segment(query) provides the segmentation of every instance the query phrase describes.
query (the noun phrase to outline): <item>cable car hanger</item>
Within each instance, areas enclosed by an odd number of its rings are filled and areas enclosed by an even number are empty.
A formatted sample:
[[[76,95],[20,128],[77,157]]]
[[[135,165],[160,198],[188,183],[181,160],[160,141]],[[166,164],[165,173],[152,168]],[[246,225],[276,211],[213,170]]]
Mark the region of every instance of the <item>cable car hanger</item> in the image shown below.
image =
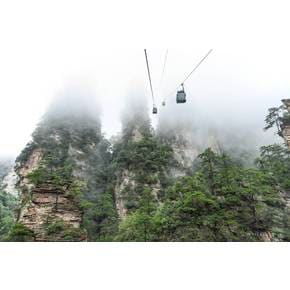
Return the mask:
[[[153,106],[152,112],[153,114],[157,114],[158,110],[157,111],[157,106],[155,104],[155,100],[153,90],[152,84],[150,71],[149,66],[148,58],[146,49],[144,49],[145,56],[147,68],[148,75],[151,91]]]
[[[181,90],[177,91],[176,100],[177,103],[185,103],[186,101],[186,94],[184,88],[184,84],[188,79],[197,69],[210,54],[213,50],[214,49],[210,49],[208,52],[199,62],[193,69],[180,84],[180,85],[177,86],[176,89],[173,90],[172,93],[168,94],[166,98],[164,98],[163,102],[165,105],[165,99],[170,95],[181,87]]]

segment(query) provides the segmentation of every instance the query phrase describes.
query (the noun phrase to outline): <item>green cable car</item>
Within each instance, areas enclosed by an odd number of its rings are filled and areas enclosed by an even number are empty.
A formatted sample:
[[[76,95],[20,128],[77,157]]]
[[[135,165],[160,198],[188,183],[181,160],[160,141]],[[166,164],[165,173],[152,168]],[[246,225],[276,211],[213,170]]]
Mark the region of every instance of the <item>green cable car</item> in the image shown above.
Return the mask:
[[[178,104],[181,103],[186,103],[186,94],[184,89],[184,85],[182,83],[181,85],[181,90],[177,91],[176,99],[176,103]]]

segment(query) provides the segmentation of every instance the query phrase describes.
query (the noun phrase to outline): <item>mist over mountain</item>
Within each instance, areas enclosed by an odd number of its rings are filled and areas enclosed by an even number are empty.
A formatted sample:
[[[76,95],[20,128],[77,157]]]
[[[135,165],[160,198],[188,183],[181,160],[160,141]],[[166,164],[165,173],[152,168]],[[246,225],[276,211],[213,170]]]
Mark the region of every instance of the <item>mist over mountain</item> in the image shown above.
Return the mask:
[[[111,58],[101,59],[97,81],[89,75],[70,79],[51,101],[46,95],[41,101],[42,110],[35,99],[26,98],[29,109],[23,104],[26,118],[21,117],[22,111],[18,113],[19,125],[8,139],[4,138],[3,149],[13,139],[17,144],[25,139],[18,131],[29,117],[33,116],[30,140],[18,155],[14,166],[9,163],[2,165],[1,205],[4,213],[1,217],[1,239],[12,241],[261,241],[283,241],[289,239],[288,205],[289,201],[289,152],[283,142],[283,138],[288,142],[288,123],[287,102],[281,107],[273,94],[275,83],[264,84],[268,91],[257,86],[255,80],[261,78],[247,69],[245,55],[217,51],[184,86],[187,96],[187,103],[176,105],[176,89],[169,94],[170,90],[199,60],[199,49],[182,54],[173,50],[168,65],[159,80],[162,58],[159,50],[148,54],[153,87],[152,97],[144,67],[144,56],[138,51],[125,54],[120,60],[107,51]],[[157,108],[159,114],[152,114],[153,105]],[[268,130],[263,131],[265,124]]]
[[[101,111],[100,106],[97,101],[97,97],[94,90],[88,86],[80,85],[71,85],[67,87],[60,92],[58,94],[52,101],[43,117],[44,121],[46,119],[71,118],[77,119],[86,118],[90,118],[100,122],[100,117]]]
[[[102,127],[102,111],[101,106],[92,90],[78,87],[73,87],[63,91],[51,103],[32,135],[31,140],[16,159],[14,170],[11,162],[4,163],[0,168],[6,183],[1,188],[1,201],[2,213],[0,217],[1,239],[9,241],[284,241],[290,238],[289,213],[289,186],[290,154],[280,138],[280,144],[267,145],[255,129],[240,125],[234,119],[232,125],[214,121],[218,116],[207,116],[189,103],[179,107],[169,100],[164,107],[160,107],[156,119],[152,119],[148,99],[137,89],[125,96],[120,115],[120,131],[108,139]],[[272,126],[275,115],[267,115],[268,123]],[[288,114],[284,118],[287,126]],[[267,146],[259,148],[260,143]]]

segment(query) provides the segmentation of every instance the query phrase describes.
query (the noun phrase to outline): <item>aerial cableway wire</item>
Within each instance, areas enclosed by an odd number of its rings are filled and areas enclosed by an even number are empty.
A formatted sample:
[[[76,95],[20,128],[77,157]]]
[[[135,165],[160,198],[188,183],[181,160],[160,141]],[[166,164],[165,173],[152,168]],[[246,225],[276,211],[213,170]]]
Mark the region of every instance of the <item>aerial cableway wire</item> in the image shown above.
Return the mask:
[[[176,90],[175,88],[173,92],[172,90],[172,93],[168,94],[166,98],[173,93],[188,80],[188,79],[197,69],[210,54],[213,50],[214,49],[210,49],[208,52],[199,62],[193,69],[186,77],[176,88]]]
[[[161,87],[163,80],[166,66],[167,62],[168,53],[168,49],[167,48],[165,55],[164,61],[163,68],[162,72],[159,86],[161,90]]]
[[[181,84],[185,84],[184,83],[192,74],[202,63],[209,55],[213,50],[212,48],[200,61],[188,75]]]
[[[146,61],[148,74],[150,84],[151,92],[152,96],[153,106],[155,106],[155,102],[153,90],[152,84],[150,71],[149,67],[148,56],[147,58],[147,53],[146,49],[144,49]]]

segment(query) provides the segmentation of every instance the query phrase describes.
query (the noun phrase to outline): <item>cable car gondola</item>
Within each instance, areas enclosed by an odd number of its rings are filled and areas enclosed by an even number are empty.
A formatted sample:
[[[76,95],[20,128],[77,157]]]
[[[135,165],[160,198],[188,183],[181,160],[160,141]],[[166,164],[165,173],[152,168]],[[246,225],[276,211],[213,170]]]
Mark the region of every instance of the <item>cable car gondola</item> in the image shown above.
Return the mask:
[[[157,114],[158,112],[157,107],[155,106],[153,106],[152,114],[153,112],[153,114]]]
[[[184,88],[184,84],[189,78],[198,68],[203,62],[210,54],[213,50],[214,49],[210,49],[208,52],[199,62],[193,69],[186,77],[183,81],[179,86],[177,86],[176,101],[177,104],[186,103],[186,94]],[[176,89],[171,93],[167,95],[169,96],[173,93],[174,93]],[[165,104],[165,98],[164,100],[164,106]],[[182,87],[181,88],[181,89],[178,88]],[[163,103],[162,104],[163,106]]]
[[[182,103],[186,103],[186,94],[184,89],[184,85],[182,83],[181,86],[181,90],[178,90],[177,92],[176,99],[176,103],[178,104]]]
[[[165,106],[166,104],[166,102],[164,101],[162,101],[162,106]]]

